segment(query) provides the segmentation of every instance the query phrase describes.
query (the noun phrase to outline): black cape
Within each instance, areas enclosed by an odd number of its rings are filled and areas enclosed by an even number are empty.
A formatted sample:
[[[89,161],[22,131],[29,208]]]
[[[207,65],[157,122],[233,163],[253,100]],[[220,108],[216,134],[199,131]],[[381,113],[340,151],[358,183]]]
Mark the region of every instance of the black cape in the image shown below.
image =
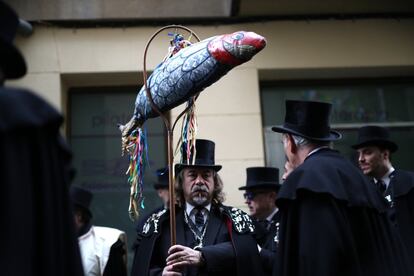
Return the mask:
[[[145,223],[148,219],[148,218],[164,209],[164,206],[162,205],[156,208],[146,215],[140,218],[139,219],[136,225],[136,229],[138,235],[142,230]]]
[[[146,215],[142,217],[140,217],[136,225],[136,229],[137,235],[140,235],[143,229],[143,227],[145,223],[153,214],[156,214],[165,208],[164,207],[163,205],[156,208]],[[133,244],[132,246],[132,250],[135,251],[136,247],[138,246],[137,239],[136,239]]]
[[[59,128],[63,120],[59,113],[42,99],[27,91],[12,88],[0,87],[0,208],[2,225],[1,230],[0,255],[2,275],[40,275],[44,276],[69,275],[83,275],[77,240],[73,223],[73,217],[69,200],[68,191],[70,167],[70,153],[59,134]]]
[[[279,244],[277,253],[276,268],[273,275],[282,276],[333,276],[352,276],[413,275],[408,260],[398,235],[389,220],[387,213],[387,204],[373,186],[355,166],[335,151],[327,149],[323,149],[306,158],[303,164],[297,168],[288,176],[279,193],[277,201],[281,218],[277,238]]]
[[[401,170],[395,170],[392,175],[390,183],[385,195],[390,195],[392,203],[391,204],[390,216],[397,229],[400,234],[409,256],[412,263],[414,263],[414,173]]]
[[[248,215],[238,209],[220,205],[218,206],[212,205],[208,221],[206,235],[204,239],[204,246],[201,250],[206,261],[206,265],[195,274],[200,275],[237,275],[239,276],[262,275],[260,261],[256,242],[251,234],[254,229]],[[161,215],[150,218],[144,227],[144,231],[139,234],[137,244],[131,275],[161,275],[164,267],[167,256],[167,251],[170,246],[169,210],[163,210]],[[176,232],[177,244],[180,244],[192,247],[194,245],[187,226],[184,221],[184,210],[176,207]],[[189,270],[186,275],[194,275],[194,271]]]

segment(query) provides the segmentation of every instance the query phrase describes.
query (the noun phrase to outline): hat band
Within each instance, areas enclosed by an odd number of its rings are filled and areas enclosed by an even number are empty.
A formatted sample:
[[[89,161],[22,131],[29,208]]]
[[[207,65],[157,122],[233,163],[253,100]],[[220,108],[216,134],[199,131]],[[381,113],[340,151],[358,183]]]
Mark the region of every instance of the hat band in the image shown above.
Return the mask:
[[[278,181],[274,180],[275,181],[268,181],[270,180],[265,181],[257,180],[246,181],[246,186],[264,185],[270,185],[279,184]]]
[[[199,165],[214,166],[215,164],[214,160],[210,159],[195,159],[195,160],[194,164],[189,163],[185,161],[182,161],[182,164],[185,165],[192,166],[192,165],[196,166]]]
[[[330,127],[326,125],[325,126],[317,125],[298,125],[285,122],[283,126],[286,128],[301,134],[305,136],[316,138],[325,138],[330,136]]]
[[[360,136],[359,138],[359,142],[372,141],[387,141],[387,142],[391,140],[387,137],[376,136],[372,136],[366,135],[368,136]]]

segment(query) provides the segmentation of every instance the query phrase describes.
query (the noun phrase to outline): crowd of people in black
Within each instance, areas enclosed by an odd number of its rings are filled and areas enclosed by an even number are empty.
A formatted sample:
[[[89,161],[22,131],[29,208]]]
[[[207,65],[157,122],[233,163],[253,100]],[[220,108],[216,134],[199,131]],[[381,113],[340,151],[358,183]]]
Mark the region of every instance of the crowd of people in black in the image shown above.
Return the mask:
[[[353,146],[358,156],[358,167],[333,148],[333,143],[341,138],[341,134],[330,128],[331,103],[287,100],[284,124],[271,129],[282,137],[286,161],[282,176],[283,184],[279,183],[279,169],[270,167],[251,167],[246,169],[246,183],[241,187],[248,212],[224,204],[223,182],[219,174],[222,166],[215,163],[215,142],[198,138],[190,164],[183,159],[174,167],[176,204],[175,213],[176,229],[176,243],[172,245],[168,189],[168,170],[162,168],[154,187],[163,201],[162,205],[138,223],[133,252],[134,256],[131,275],[192,275],[355,276],[414,276],[414,173],[394,168],[391,156],[398,148],[387,128],[367,124],[358,130],[358,139]],[[4,81],[24,76],[27,68],[24,59],[13,43],[19,21],[14,11],[0,0],[0,151],[2,220],[1,275],[126,275],[126,236],[124,232],[111,228],[93,226],[89,207],[93,194],[80,187],[70,187],[72,172],[70,151],[59,131],[63,118],[54,108],[30,91],[3,86]]]

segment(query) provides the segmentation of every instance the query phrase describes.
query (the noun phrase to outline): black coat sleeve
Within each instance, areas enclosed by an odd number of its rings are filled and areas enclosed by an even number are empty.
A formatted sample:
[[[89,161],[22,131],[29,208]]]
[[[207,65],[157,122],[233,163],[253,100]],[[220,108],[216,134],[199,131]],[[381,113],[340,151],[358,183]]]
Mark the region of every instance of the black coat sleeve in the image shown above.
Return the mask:
[[[207,272],[212,273],[220,271],[228,271],[235,267],[235,256],[233,247],[231,242],[225,242],[210,246],[206,246],[199,250],[202,252],[205,262]]]

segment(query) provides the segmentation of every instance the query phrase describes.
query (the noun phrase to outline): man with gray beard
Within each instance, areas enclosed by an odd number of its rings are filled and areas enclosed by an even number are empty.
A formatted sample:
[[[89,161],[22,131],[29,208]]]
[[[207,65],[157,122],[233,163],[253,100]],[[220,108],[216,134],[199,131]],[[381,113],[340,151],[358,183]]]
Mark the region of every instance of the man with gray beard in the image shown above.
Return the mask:
[[[176,210],[176,245],[171,246],[170,236],[169,211],[165,209],[148,219],[137,239],[137,246],[131,275],[238,275],[262,275],[260,261],[257,247],[252,235],[254,227],[248,215],[239,209],[223,205],[224,198],[222,190],[223,184],[217,172],[221,169],[221,165],[216,165],[214,159],[214,142],[207,140],[196,140],[196,155],[193,163],[184,159],[175,166],[176,176],[176,195],[178,203]],[[187,160],[193,160],[192,155]]]

